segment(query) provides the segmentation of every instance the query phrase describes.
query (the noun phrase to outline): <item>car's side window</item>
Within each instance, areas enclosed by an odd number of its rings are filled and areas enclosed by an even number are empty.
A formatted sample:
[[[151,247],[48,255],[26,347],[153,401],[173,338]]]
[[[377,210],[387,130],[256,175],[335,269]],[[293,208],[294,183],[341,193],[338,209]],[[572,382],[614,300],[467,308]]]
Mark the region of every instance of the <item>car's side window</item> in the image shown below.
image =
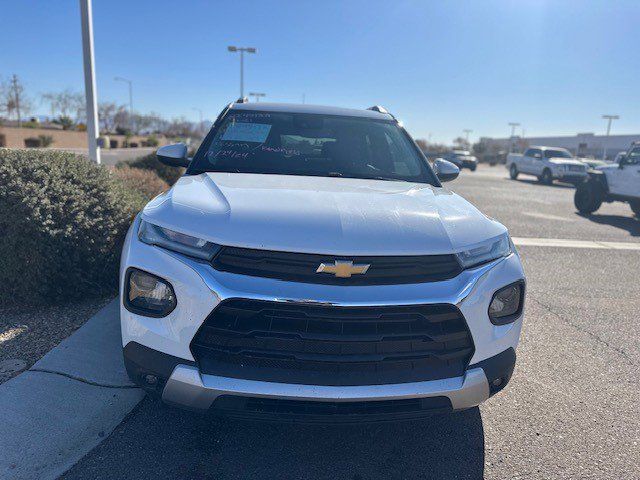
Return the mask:
[[[534,149],[530,149],[532,148],[528,149],[524,152],[524,156],[530,157],[534,155],[533,154]]]

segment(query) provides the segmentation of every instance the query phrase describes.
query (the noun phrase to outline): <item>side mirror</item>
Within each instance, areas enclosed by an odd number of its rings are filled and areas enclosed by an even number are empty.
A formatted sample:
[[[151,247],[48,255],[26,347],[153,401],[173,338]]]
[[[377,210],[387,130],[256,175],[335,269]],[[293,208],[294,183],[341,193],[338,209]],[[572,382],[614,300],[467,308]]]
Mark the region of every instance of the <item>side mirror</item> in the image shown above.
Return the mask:
[[[458,177],[460,171],[458,167],[454,164],[448,161],[441,158],[437,158],[434,163],[434,169],[436,174],[438,178],[441,182],[446,182],[451,181]]]
[[[534,154],[533,157],[537,159],[541,159],[542,157],[542,155],[538,153]]]
[[[160,147],[155,154],[160,162],[166,165],[176,167],[189,167],[190,160],[187,157],[187,146],[182,143],[177,143]]]

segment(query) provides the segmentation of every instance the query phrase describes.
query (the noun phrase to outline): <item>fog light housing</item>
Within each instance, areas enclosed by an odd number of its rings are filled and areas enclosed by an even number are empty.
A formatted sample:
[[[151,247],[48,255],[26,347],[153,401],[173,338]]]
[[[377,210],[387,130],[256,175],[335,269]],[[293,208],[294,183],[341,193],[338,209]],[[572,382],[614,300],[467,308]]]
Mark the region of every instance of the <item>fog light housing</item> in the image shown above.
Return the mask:
[[[506,286],[495,292],[489,306],[488,314],[491,322],[495,325],[503,325],[511,323],[519,317],[522,311],[524,300],[524,281],[519,281]]]
[[[175,293],[170,283],[152,274],[133,268],[127,270],[125,281],[125,293],[124,304],[127,309],[133,313],[141,315],[159,318],[168,315],[177,305]]]

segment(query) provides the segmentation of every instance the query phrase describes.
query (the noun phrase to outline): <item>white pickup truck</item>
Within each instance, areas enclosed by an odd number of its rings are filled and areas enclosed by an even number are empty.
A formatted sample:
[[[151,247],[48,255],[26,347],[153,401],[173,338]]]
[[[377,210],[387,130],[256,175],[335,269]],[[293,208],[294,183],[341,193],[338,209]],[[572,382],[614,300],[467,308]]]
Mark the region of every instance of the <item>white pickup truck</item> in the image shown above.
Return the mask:
[[[511,179],[516,179],[519,174],[535,175],[541,183],[549,185],[556,179],[565,182],[577,184],[584,180],[587,176],[587,165],[584,163],[574,158],[568,150],[562,148],[538,146],[528,148],[523,154],[509,154],[507,158],[506,166],[510,173]]]

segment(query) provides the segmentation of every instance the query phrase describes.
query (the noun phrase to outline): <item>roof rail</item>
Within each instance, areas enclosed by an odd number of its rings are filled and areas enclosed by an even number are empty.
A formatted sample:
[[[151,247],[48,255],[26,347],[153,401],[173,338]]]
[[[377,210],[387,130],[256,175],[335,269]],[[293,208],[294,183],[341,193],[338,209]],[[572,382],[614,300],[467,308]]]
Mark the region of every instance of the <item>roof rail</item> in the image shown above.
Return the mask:
[[[375,111],[383,114],[387,114],[391,116],[391,117],[395,119],[395,117],[385,108],[379,105],[377,105],[367,108],[367,110]]]
[[[237,103],[248,103],[249,101],[248,97],[240,97],[234,102]]]

